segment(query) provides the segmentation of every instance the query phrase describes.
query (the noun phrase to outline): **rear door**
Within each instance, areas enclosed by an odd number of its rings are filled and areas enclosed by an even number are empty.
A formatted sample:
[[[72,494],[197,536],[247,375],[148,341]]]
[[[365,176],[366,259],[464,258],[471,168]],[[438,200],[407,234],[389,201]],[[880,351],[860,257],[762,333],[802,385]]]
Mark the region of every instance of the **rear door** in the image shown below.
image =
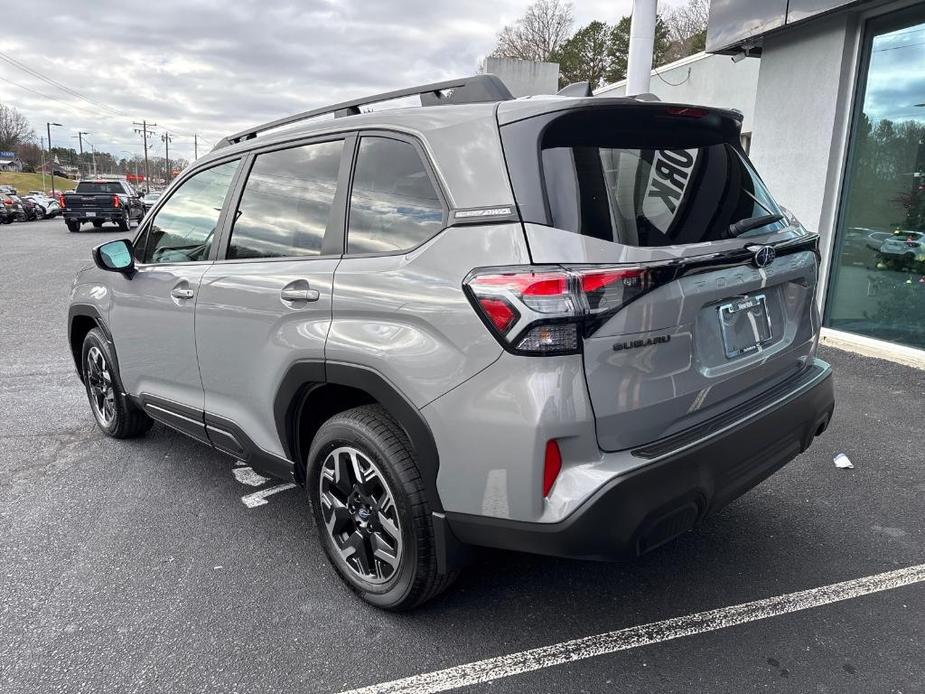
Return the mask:
[[[285,372],[295,361],[323,365],[325,341],[331,322],[333,274],[342,254],[346,177],[354,137],[341,135],[260,151],[250,158],[229,236],[223,240],[221,258],[206,271],[201,286],[196,316],[197,346],[205,396],[205,408],[214,444],[234,455],[242,456],[240,432],[263,451],[285,458],[274,414],[274,399]]]
[[[136,271],[132,277],[117,276],[111,285],[112,299],[109,319],[116,342],[121,380],[128,392],[149,399],[168,400],[172,410],[202,412],[203,396],[195,347],[194,312],[201,278],[212,260],[216,231],[222,223],[224,206],[240,162],[236,159],[197,172],[178,185],[141,231],[135,241]],[[202,427],[192,422],[170,420],[174,424],[203,439]]]
[[[602,450],[633,448],[732,412],[805,369],[814,355],[818,318],[813,298],[818,273],[814,238],[779,208],[738,146],[738,122],[732,113],[659,104],[617,104],[604,102],[599,106],[528,119],[501,127],[506,152],[534,263],[564,264],[580,271],[604,267],[633,271],[629,274],[597,275],[586,299],[591,314],[599,300],[610,307],[588,318],[584,325],[583,360]]]

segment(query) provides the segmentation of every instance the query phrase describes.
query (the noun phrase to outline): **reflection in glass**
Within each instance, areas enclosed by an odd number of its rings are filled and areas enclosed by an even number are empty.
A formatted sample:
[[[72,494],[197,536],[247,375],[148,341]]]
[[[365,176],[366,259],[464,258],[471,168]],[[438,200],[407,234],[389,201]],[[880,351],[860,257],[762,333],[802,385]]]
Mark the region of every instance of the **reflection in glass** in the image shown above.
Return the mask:
[[[414,146],[406,142],[381,137],[364,137],[361,141],[352,188],[348,235],[348,252],[353,254],[391,252],[413,248],[440,231],[443,225],[443,207],[426,170]]]
[[[832,327],[925,349],[925,22],[875,33],[872,38],[861,112],[856,119],[828,303],[827,324]]]
[[[335,194],[343,141],[338,140],[276,151],[258,155],[249,175],[234,223],[228,258],[266,258],[312,256],[320,254]]]
[[[645,247],[695,243],[729,238],[731,225],[744,220],[782,213],[743,155],[729,144],[692,144],[684,149],[635,149],[600,146],[559,146],[542,149],[543,173],[554,226],[587,236],[628,245]],[[782,221],[771,221],[739,235],[743,237],[763,235],[779,230],[787,224]]]
[[[174,192],[158,212],[151,225],[146,238],[145,263],[187,262],[207,259],[214,239],[214,234],[227,192],[239,162],[232,161],[204,170],[188,179]]]

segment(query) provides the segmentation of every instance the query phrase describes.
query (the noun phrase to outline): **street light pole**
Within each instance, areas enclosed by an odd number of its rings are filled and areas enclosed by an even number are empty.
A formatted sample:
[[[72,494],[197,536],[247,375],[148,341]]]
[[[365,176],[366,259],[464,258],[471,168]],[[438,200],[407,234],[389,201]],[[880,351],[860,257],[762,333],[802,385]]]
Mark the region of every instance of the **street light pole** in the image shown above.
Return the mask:
[[[54,179],[54,161],[51,150],[52,150],[50,127],[53,125],[57,127],[62,127],[61,123],[46,122],[48,141],[48,146],[49,156],[51,160],[50,164],[51,176],[51,183],[52,195],[54,196],[55,192]]]

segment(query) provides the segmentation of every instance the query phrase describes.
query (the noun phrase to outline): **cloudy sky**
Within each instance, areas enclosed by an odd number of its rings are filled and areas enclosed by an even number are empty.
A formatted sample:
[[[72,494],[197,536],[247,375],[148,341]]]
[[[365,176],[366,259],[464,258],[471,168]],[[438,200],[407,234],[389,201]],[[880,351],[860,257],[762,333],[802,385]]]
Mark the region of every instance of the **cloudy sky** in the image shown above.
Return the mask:
[[[470,74],[493,47],[498,30],[522,14],[529,0],[381,0],[374,2],[355,0],[155,0],[148,2],[104,0],[61,2],[29,0],[24,19],[8,26],[0,39],[0,102],[13,106],[29,117],[37,136],[45,134],[45,121],[58,121],[66,127],[53,129],[53,143],[75,143],[78,129],[92,133],[87,137],[100,151],[142,153],[141,137],[133,133],[132,121],[156,122],[158,136],[167,128],[172,133],[171,157],[193,158],[193,132],[199,135],[201,156],[221,137],[249,125],[317,106],[371,93]],[[573,8],[577,27],[593,19],[615,21],[631,11],[631,0],[582,0]],[[38,71],[67,89],[45,82],[22,67]],[[151,153],[163,154],[163,144],[158,140]]]

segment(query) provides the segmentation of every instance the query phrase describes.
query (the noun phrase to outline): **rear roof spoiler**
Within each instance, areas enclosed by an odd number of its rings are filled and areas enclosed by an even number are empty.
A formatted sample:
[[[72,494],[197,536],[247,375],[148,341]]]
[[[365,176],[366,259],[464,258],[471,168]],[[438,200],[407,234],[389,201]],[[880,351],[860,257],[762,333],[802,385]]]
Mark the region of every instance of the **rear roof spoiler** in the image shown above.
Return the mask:
[[[514,97],[501,79],[491,74],[482,74],[474,76],[427,84],[368,96],[318,108],[282,118],[238,132],[219,141],[212,151],[253,138],[261,133],[301,121],[333,113],[336,118],[360,114],[362,107],[411,96],[420,96],[421,106],[484,103],[510,100]]]

